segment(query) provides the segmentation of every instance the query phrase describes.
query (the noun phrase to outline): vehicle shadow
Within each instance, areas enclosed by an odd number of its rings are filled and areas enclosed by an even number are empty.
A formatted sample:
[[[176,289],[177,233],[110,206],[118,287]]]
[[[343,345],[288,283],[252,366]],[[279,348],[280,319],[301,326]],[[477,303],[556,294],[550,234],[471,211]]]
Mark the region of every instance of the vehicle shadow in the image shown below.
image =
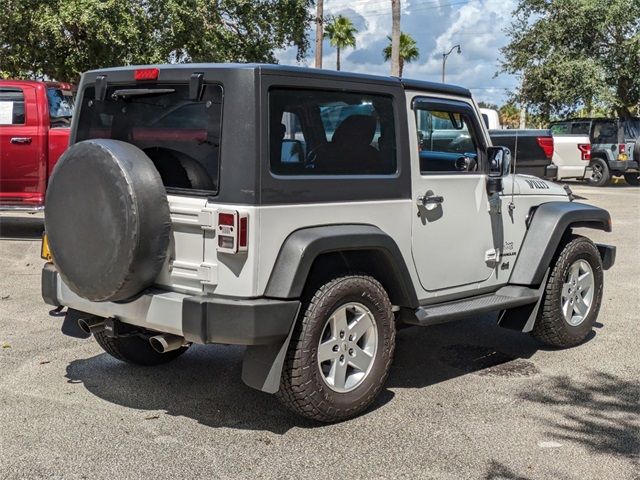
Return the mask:
[[[553,416],[540,417],[540,421],[550,429],[549,433],[555,438],[583,445],[594,453],[623,456],[632,459],[640,468],[640,385],[637,381],[625,380],[611,373],[600,371],[594,373],[582,382],[566,376],[557,376],[546,382],[544,388],[522,392],[520,397],[526,401],[544,405],[545,409],[552,409]]]
[[[29,241],[41,239],[44,228],[44,218],[41,216],[6,216],[0,215],[0,240],[5,240],[20,241],[24,240]]]
[[[244,347],[220,345],[201,346],[195,344],[188,352],[170,364],[152,368],[137,367],[122,363],[105,354],[73,361],[67,366],[66,375],[69,383],[81,383],[93,394],[109,402],[131,408],[150,411],[161,410],[169,415],[189,417],[206,426],[269,431],[280,435],[295,427],[314,428],[323,425],[291,414],[280,404],[275,396],[254,390],[244,385],[240,378]],[[392,400],[395,394],[391,389],[422,388],[466,374],[510,376],[528,376],[537,374],[536,366],[527,360],[540,346],[527,335],[499,328],[495,324],[495,315],[467,321],[457,322],[426,328],[408,328],[399,330],[395,359],[386,387],[366,414],[383,406]]]

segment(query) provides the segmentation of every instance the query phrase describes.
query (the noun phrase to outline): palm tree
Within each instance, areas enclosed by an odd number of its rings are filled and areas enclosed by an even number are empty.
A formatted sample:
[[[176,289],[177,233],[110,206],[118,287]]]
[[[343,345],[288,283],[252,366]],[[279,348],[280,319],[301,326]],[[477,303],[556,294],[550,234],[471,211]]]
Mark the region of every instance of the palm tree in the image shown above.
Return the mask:
[[[356,45],[355,35],[357,30],[349,18],[339,15],[328,23],[325,29],[324,37],[328,38],[331,46],[335,47],[337,53],[336,66],[337,70],[340,70],[340,50],[349,47],[355,47]]]
[[[402,76],[404,65],[405,63],[409,63],[419,58],[419,49],[417,48],[416,41],[408,34],[402,32],[400,36],[399,76]],[[392,37],[388,37],[390,44],[384,48],[383,53],[384,58],[386,62],[392,58]]]

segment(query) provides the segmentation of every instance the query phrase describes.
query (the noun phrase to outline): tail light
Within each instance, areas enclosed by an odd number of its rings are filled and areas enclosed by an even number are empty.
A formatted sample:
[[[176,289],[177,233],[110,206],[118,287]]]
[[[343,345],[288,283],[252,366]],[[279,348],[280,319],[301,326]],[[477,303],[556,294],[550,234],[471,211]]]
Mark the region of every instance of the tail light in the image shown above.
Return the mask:
[[[581,153],[581,160],[588,161],[591,159],[591,145],[589,144],[580,144],[579,143],[578,148]]]
[[[617,160],[620,161],[624,161],[628,160],[628,157],[626,153],[626,145],[624,144],[619,144],[618,147],[618,155]]]
[[[554,148],[553,137],[537,137],[537,141],[539,146],[544,152],[546,157],[549,159],[553,158]]]
[[[230,253],[234,254],[240,252],[247,251],[248,247],[248,214],[235,211],[218,211],[217,236],[218,238],[217,251],[225,253]]]
[[[148,68],[146,69],[136,69],[134,72],[134,78],[136,81],[153,80],[157,80],[159,75],[159,68]]]

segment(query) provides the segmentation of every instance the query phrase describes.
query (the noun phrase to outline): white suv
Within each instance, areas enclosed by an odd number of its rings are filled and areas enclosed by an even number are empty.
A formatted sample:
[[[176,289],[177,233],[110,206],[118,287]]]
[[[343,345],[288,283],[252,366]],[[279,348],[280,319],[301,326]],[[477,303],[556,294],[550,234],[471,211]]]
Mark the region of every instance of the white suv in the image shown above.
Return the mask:
[[[492,146],[469,90],[442,84],[269,65],[191,64],[107,69],[82,75],[70,146],[53,171],[46,199],[46,243],[52,255],[43,270],[42,289],[46,303],[69,308],[62,331],[81,338],[92,334],[105,351],[123,361],[151,366],[177,358],[193,343],[247,344],[242,375],[245,384],[277,395],[296,413],[322,421],[335,421],[357,415],[370,404],[383,387],[393,357],[397,323],[426,326],[497,310],[501,326],[532,333],[547,344],[565,348],[583,341],[595,322],[602,298],[603,271],[613,264],[616,250],[571,233],[574,226],[612,230],[607,211],[575,202],[564,188],[536,178],[509,174],[510,155],[506,148]]]

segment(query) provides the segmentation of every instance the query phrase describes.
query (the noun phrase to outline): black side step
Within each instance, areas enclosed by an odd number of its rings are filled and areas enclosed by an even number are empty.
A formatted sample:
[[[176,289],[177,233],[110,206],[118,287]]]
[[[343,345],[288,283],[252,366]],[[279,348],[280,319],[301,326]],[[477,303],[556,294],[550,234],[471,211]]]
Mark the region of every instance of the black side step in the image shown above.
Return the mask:
[[[427,326],[444,323],[462,318],[521,306],[536,303],[540,294],[539,290],[521,286],[514,286],[510,285],[501,288],[493,294],[477,296],[465,299],[430,305],[422,306],[415,311],[415,317],[411,316],[404,321],[407,323],[422,326]]]

